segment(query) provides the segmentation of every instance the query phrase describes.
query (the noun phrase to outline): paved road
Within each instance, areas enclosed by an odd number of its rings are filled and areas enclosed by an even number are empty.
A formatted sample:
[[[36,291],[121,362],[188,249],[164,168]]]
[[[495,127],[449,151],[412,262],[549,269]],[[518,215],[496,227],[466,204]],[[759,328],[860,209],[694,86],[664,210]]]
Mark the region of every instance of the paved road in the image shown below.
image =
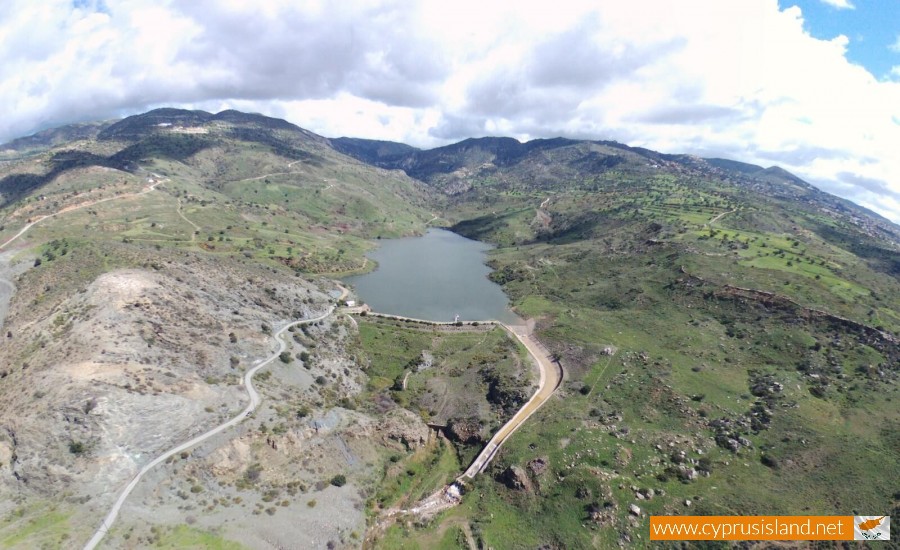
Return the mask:
[[[486,467],[509,436],[513,433],[535,412],[545,403],[559,386],[562,381],[562,370],[558,363],[553,362],[550,358],[550,353],[531,335],[526,327],[501,324],[508,332],[524,345],[534,359],[540,370],[540,379],[538,389],[524,406],[499,430],[494,435],[483,450],[459,479],[467,478],[472,479]]]
[[[270,356],[249,370],[245,375],[243,381],[250,399],[249,403],[243,411],[225,423],[221,424],[206,432],[167,451],[144,466],[124,489],[95,533],[85,546],[84,550],[92,550],[103,538],[114,523],[124,502],[146,473],[170,457],[190,448],[223,431],[240,423],[257,408],[261,400],[252,383],[252,378],[256,372],[278,358],[279,354],[286,350],[287,346],[280,336],[292,326],[320,321],[333,313],[335,307],[331,306],[327,312],[317,317],[292,322],[284,326],[275,334],[275,338],[279,345],[279,349]]]

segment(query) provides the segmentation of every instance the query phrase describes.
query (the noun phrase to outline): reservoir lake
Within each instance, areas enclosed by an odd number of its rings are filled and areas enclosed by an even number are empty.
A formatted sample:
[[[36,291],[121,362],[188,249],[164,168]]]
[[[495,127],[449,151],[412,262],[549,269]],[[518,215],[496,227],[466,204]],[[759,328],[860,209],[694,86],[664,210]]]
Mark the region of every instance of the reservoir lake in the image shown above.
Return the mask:
[[[453,321],[457,314],[461,321],[496,320],[514,324],[522,322],[509,308],[508,298],[499,286],[487,278],[491,270],[485,263],[487,250],[492,249],[491,245],[466,238],[446,230],[431,228],[422,236],[380,241],[379,247],[366,255],[379,265],[374,272],[346,278],[345,282],[353,286],[358,296],[376,312],[435,321]]]

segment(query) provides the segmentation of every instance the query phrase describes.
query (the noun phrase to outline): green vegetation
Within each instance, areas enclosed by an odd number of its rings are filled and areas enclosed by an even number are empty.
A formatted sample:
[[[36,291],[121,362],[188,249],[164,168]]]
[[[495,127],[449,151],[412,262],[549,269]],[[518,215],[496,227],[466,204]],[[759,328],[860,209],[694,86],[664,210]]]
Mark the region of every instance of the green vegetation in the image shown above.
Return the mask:
[[[424,324],[378,319],[368,317],[359,321],[360,338],[370,381],[362,399],[378,409],[380,403],[390,400],[419,412],[423,417],[437,424],[445,424],[472,419],[480,426],[479,432],[486,436],[492,427],[498,426],[531,395],[535,375],[524,351],[501,328],[489,326],[473,327],[467,331],[454,332]]]
[[[245,284],[265,285],[265,272],[310,277],[371,269],[363,257],[375,239],[415,234],[437,217],[461,234],[494,243],[491,278],[506,289],[520,315],[535,320],[537,335],[566,369],[566,381],[554,398],[509,439],[485,473],[474,480],[461,504],[422,526],[393,525],[379,542],[389,548],[526,547],[645,547],[648,514],[825,514],[896,510],[895,480],[900,478],[898,383],[900,359],[900,231],[848,202],[825,195],[783,172],[631,149],[614,143],[547,140],[525,144],[493,138],[427,152],[395,146],[386,167],[403,167],[425,183],[348,160],[322,141],[271,119],[181,114],[202,119],[205,135],[168,135],[141,116],[90,131],[82,142],[40,151],[0,166],[0,242],[40,217],[65,211],[34,226],[23,239],[32,268],[21,279],[33,292],[20,298],[32,319],[48,319],[46,335],[10,348],[8,363],[23,372],[37,349],[68,335],[85,312],[81,307],[57,308],[64,299],[112,269],[169,270],[181,263],[212,257],[220,267],[241,266],[262,274]],[[366,488],[371,513],[429,496],[461,472],[493,431],[530,395],[535,381],[521,349],[499,327],[434,327],[361,316],[354,360],[368,377],[360,396],[338,396],[342,378],[314,377],[326,401],[376,417],[403,406],[446,433],[415,451],[400,441],[383,455],[383,477]],[[1,524],[0,546],[60,547],[71,530],[66,512],[19,509]],[[181,526],[155,529],[152,542],[163,547],[235,548],[216,535]],[[307,369],[326,359],[299,330],[293,340],[314,352],[281,353],[284,364],[297,357]],[[292,402],[278,412],[296,423],[313,414],[318,403]],[[243,490],[258,486],[263,466],[254,463],[240,473],[236,485]],[[89,444],[72,439],[65,459],[82,460]],[[225,346],[239,343],[237,334],[213,326]],[[150,328],[141,334],[147,346],[161,345]],[[261,286],[274,305],[282,298],[272,286]],[[377,150],[355,142],[359,156]],[[278,436],[289,428],[281,422],[271,431]],[[330,482],[340,487],[348,480],[337,474]],[[228,351],[233,369],[242,362]]]
[[[173,528],[158,528],[157,540],[154,547],[163,548],[218,550],[241,550],[245,547],[235,542],[227,540],[216,534],[199,530],[186,525],[180,525]]]
[[[341,487],[346,484],[346,476],[342,474],[338,474],[330,479],[330,484],[336,487]]]
[[[706,174],[646,174],[636,165],[595,173],[579,173],[549,192],[532,186],[524,163],[501,170],[489,180],[468,179],[470,190],[446,200],[458,232],[500,245],[492,254],[493,280],[503,285],[521,315],[538,319],[538,337],[560,356],[568,377],[559,395],[510,438],[485,475],[478,477],[461,505],[419,529],[394,528],[386,534],[385,546],[424,547],[437,541],[437,534],[464,520],[482,545],[499,547],[610,547],[622,542],[619,533],[629,533],[628,546],[646,546],[647,515],[657,513],[728,514],[841,514],[844,509],[893,508],[892,480],[900,474],[895,436],[900,420],[895,406],[900,348],[894,335],[900,328],[900,283],[890,270],[890,244],[808,204],[830,200],[813,194],[809,203],[793,199],[812,192],[785,184],[751,183],[726,182]],[[523,470],[531,486],[514,488],[506,481],[510,466]],[[385,387],[403,370],[400,356],[382,379]],[[860,240],[878,243],[870,254],[858,255]],[[640,519],[628,513],[632,503],[643,509]],[[440,186],[446,174],[425,177]]]
[[[37,262],[45,264],[71,249],[67,244],[75,240],[112,241],[149,247],[200,250],[218,257],[259,261],[278,267],[288,267],[300,273],[343,273],[363,268],[363,253],[372,246],[368,239],[407,235],[422,231],[431,216],[424,207],[429,192],[411,179],[359,165],[350,166],[342,156],[299,133],[280,131],[275,138],[265,129],[249,131],[242,129],[248,121],[219,122],[207,135],[166,135],[144,128],[131,135],[145,136],[135,144],[110,140],[79,142],[84,151],[54,150],[40,154],[50,168],[46,174],[19,173],[30,165],[12,163],[0,169],[0,185],[17,191],[0,208],[3,223],[0,238],[11,236],[28,220],[70,207],[137,193],[148,184],[148,179],[163,180],[156,190],[139,196],[140,209],[121,208],[122,204],[139,202],[133,198],[102,202],[69,211],[62,218],[34,226],[28,238],[46,243]],[[141,162],[141,175],[113,169]],[[125,134],[112,133],[107,138]]]
[[[32,547],[38,547],[43,544],[59,547],[66,546],[70,540],[73,526],[69,522],[70,514],[63,513],[57,510],[55,506],[51,505],[48,507],[40,508],[17,508],[7,517],[0,520],[0,527],[4,533],[0,541],[0,547],[7,548],[19,547],[26,543]]]
[[[464,468],[459,460],[455,449],[447,440],[442,438],[434,445],[419,450],[404,457],[394,454],[386,464],[384,478],[374,499],[374,503],[380,510],[399,505],[410,505],[435,492],[454,480]]]

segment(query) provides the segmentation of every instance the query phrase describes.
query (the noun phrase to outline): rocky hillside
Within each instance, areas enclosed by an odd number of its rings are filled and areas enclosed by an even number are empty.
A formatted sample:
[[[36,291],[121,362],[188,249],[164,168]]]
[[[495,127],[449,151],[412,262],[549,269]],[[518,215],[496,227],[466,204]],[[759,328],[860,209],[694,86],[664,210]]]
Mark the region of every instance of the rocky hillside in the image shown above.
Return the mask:
[[[370,237],[412,234],[424,230],[428,189],[403,174],[370,167],[333,150],[327,140],[283,121],[232,111],[216,114],[165,108],[80,132],[74,142],[48,138],[0,167],[0,279],[3,344],[0,357],[0,547],[78,547],[88,539],[125,483],[154,456],[239,414],[249,399],[241,379],[249,368],[278,349],[274,334],[289,322],[327,312],[338,289],[333,280],[319,276],[361,268]],[[364,496],[377,480],[388,453],[414,451],[428,436],[421,418],[397,407],[370,412],[357,400],[368,379],[357,359],[355,328],[347,318],[334,316],[286,333],[287,351],[255,379],[265,405],[239,427],[170,460],[137,489],[109,537],[114,547],[183,546],[197,536],[261,547],[310,540],[317,546],[350,545],[365,532]]]

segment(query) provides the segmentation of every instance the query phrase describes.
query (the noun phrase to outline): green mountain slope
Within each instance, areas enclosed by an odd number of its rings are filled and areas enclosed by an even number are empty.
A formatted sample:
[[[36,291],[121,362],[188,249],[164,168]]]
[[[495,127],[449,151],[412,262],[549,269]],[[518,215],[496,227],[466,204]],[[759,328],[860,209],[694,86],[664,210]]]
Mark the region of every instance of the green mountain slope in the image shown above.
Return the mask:
[[[467,501],[433,526],[417,532],[391,531],[388,540],[397,545],[432,539],[447,526],[467,522],[485,545],[500,547],[598,547],[647,545],[647,514],[842,514],[868,507],[898,512],[891,481],[900,473],[897,396],[900,364],[900,228],[855,204],[822,192],[786,171],[724,160],[662,154],[609,142],[538,140],[526,143],[486,137],[390,160],[358,157],[383,166],[401,168],[443,193],[441,215],[453,221],[454,232],[499,244],[492,257],[493,279],[504,286],[520,314],[536,319],[539,337],[562,359],[568,378],[558,400],[541,410],[501,451],[490,475],[476,482]],[[527,473],[529,488],[507,483],[511,467]]]
[[[370,246],[365,239],[413,234],[424,229],[424,221],[432,217],[425,208],[430,194],[425,186],[397,171],[390,172],[357,162],[334,150],[325,139],[284,121],[229,110],[215,115],[200,111],[160,109],[109,124],[92,139],[58,145],[30,159],[7,163],[0,168],[0,194],[6,218],[2,235],[12,235],[31,218],[47,214],[67,204],[88,201],[115,193],[135,192],[150,181],[162,181],[156,210],[134,218],[117,216],[112,211],[78,227],[92,238],[104,238],[96,229],[110,223],[118,228],[105,236],[112,239],[156,241],[163,246],[201,246],[218,254],[248,254],[266,256],[305,271],[343,271],[362,266],[361,251]],[[60,226],[60,232],[71,232],[71,227]]]
[[[474,481],[461,504],[424,525],[389,528],[375,547],[450,547],[468,539],[495,548],[647,546],[648,514],[803,514],[898,513],[900,434],[900,227],[850,202],[823,192],[786,171],[728,160],[664,154],[611,142],[478,138],[427,151],[389,142],[319,136],[286,122],[254,114],[161,109],[115,122],[49,133],[26,147],[17,141],[0,167],[0,245],[39,220],[0,254],[17,290],[4,326],[9,345],[0,350],[0,493],[12,495],[31,479],[20,504],[1,504],[0,540],[36,542],[27,525],[96,518],[87,484],[110,452],[123,461],[121,433],[153,433],[139,418],[164,419],[173,402],[183,431],[194,414],[208,425],[235,399],[237,373],[271,344],[260,328],[324,307],[334,283],[320,276],[369,268],[363,257],[375,239],[415,234],[438,219],[460,234],[494,243],[491,275],[567,371],[561,391],[508,441],[486,473]],[[494,356],[510,359],[496,333],[436,337],[415,327],[350,322],[343,317],[292,335],[301,369],[277,369],[267,397],[273,404],[242,440],[230,441],[219,462],[167,464],[172,489],[167,506],[195,506],[215,515],[251,493],[199,503],[215,490],[259,491],[254,514],[278,517],[270,500],[300,493],[303,506],[290,517],[350,515],[364,530],[363,502],[375,517],[380,506],[410,501],[403,486],[425,495],[476,451],[444,440],[423,451],[408,443],[428,432],[418,414],[396,408],[409,402],[401,373],[428,353],[454,358],[445,377],[472,392],[465,364],[492,365]],[[348,454],[357,457],[341,510],[304,493],[324,490]],[[46,505],[60,482],[75,491],[59,512],[47,517]],[[86,529],[46,529],[38,542],[65,546],[62,534]],[[135,544],[151,544],[162,535],[137,521]],[[308,426],[308,415],[344,430],[340,439]],[[283,461],[269,439],[287,432],[299,439],[278,441],[289,454]],[[303,453],[332,447],[317,463]]]

